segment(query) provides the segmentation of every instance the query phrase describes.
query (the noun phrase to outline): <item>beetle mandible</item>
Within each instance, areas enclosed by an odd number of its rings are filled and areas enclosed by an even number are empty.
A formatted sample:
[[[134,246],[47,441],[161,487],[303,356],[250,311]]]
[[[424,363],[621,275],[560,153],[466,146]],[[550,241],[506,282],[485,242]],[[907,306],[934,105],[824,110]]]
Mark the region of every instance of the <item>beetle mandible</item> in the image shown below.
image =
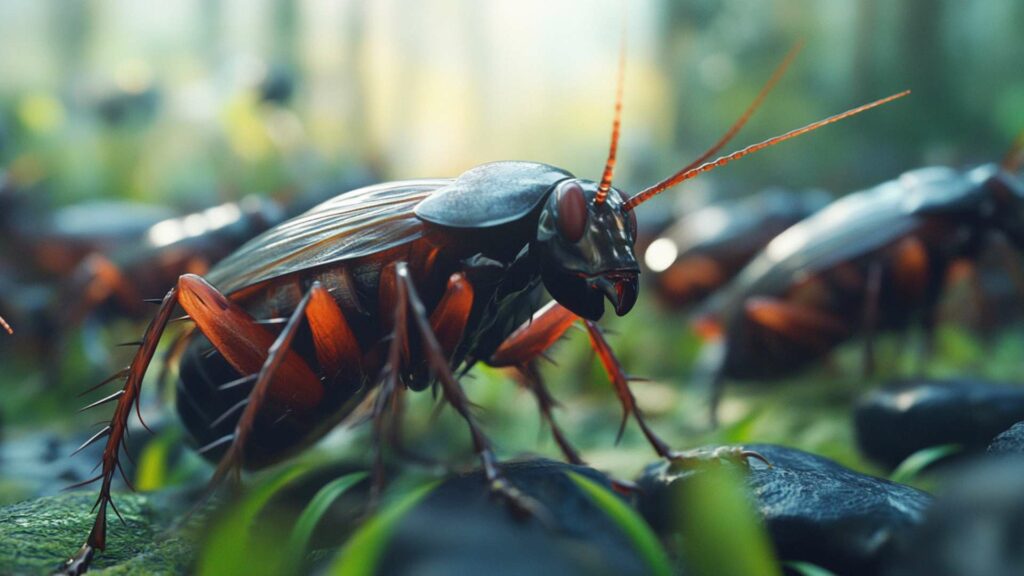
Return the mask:
[[[99,475],[91,481],[101,482],[95,522],[82,549],[63,566],[64,573],[82,573],[96,551],[106,547],[106,513],[129,415],[138,407],[140,387],[159,340],[178,305],[197,327],[181,360],[178,407],[186,427],[205,445],[203,452],[220,460],[211,483],[216,484],[243,468],[259,468],[284,459],[315,440],[365,402],[372,402],[373,426],[378,443],[383,420],[404,389],[421,390],[436,380],[446,401],[464,418],[491,488],[514,504],[520,497],[504,480],[488,438],[477,423],[454,372],[480,361],[496,366],[522,366],[536,358],[577,321],[582,321],[624,407],[623,425],[631,414],[660,457],[683,458],[649,428],[634,401],[625,374],[597,324],[607,299],[619,316],[628,313],[637,300],[639,268],[633,251],[636,207],[666,189],[746,155],[902,97],[904,92],[858,107],[706,162],[749,118],[763,93],[720,141],[697,160],[670,177],[630,197],[612,186],[621,116],[625,54],[620,54],[612,139],[601,181],[581,179],[565,170],[537,162],[496,162],[472,168],[457,178],[392,182],[345,193],[256,237],[213,268],[205,278],[186,273],[166,295],[127,369],[122,389],[95,404],[117,402],[111,422],[85,444],[106,439]],[[543,400],[542,408],[569,460],[580,461],[555,425]],[[538,295],[543,287],[554,300],[538,310]],[[537,381],[534,393],[548,397]]]

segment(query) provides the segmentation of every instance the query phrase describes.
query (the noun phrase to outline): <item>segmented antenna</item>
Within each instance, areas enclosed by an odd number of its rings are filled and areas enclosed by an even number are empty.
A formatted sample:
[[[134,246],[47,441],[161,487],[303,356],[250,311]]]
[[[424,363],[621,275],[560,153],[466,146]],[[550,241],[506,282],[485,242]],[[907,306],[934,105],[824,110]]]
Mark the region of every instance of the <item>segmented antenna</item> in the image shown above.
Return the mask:
[[[626,49],[626,29],[625,10],[623,10],[623,22],[621,34],[614,115],[609,155],[607,159],[594,201],[598,205],[602,204],[605,200],[612,183],[617,154],[618,144],[620,133],[625,67]]]
[[[786,133],[749,146],[712,161],[678,173],[632,196],[623,206],[624,211],[629,211],[654,196],[700,174],[713,170],[739,158],[801,135],[903,97],[911,93],[907,90],[832,116]]]
[[[749,120],[783,76],[791,64],[802,50],[804,43],[801,39],[794,45],[776,68],[757,96],[739,118],[718,141],[692,162],[677,172],[677,174],[685,172],[701,164],[717,152],[735,136]]]
[[[1021,168],[1024,163],[1024,129],[1017,136],[1006,154],[1000,164],[1001,167],[1008,172],[1015,172]]]

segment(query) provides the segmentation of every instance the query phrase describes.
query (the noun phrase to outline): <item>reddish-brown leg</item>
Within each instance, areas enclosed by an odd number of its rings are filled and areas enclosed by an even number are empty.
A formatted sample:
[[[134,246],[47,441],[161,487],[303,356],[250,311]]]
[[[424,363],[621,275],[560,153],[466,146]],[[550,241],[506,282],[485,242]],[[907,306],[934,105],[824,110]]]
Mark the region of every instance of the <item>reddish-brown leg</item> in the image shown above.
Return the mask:
[[[597,354],[622,404],[624,412],[619,431],[620,437],[630,414],[634,417],[648,441],[659,455],[674,461],[690,462],[704,458],[672,450],[665,442],[658,437],[648,425],[629,387],[629,379],[598,325],[594,321],[583,320],[556,302],[551,302],[543,308],[528,322],[514,332],[499,348],[488,364],[499,366],[521,366],[540,355],[555,342],[577,321],[582,320],[590,338],[592,346]],[[737,450],[727,456],[742,459],[761,456],[745,451]]]
[[[0,327],[1,327],[9,334],[13,334],[13,330],[7,321],[1,316],[0,317]]]
[[[400,261],[395,267],[398,301],[406,300],[414,327],[420,337],[421,352],[431,372],[439,381],[445,399],[468,424],[475,450],[481,461],[485,475],[493,492],[501,497],[518,512],[532,516],[544,522],[550,520],[544,508],[509,484],[501,473],[489,439],[479,426],[470,410],[470,402],[451,370],[450,364],[440,343],[432,330],[426,309],[421,300],[405,263]]]
[[[231,445],[220,461],[210,483],[210,488],[215,487],[231,474],[239,475],[244,462],[244,452],[258,415],[264,407],[272,390],[275,376],[286,373],[290,378],[292,374],[282,368],[291,348],[291,344],[304,317],[314,293],[322,288],[315,282],[312,288],[298,303],[281,332],[267,350],[265,360],[260,368],[254,385],[247,398],[246,404],[235,428]]]
[[[748,319],[758,325],[806,347],[813,349],[828,349],[830,339],[843,337],[848,333],[848,329],[840,319],[811,307],[789,303],[781,300],[765,297],[756,297],[748,300],[744,305]]]
[[[66,325],[73,326],[80,324],[84,318],[109,299],[115,297],[127,308],[138,308],[141,304],[142,300],[118,266],[102,254],[94,253],[84,259],[72,275],[70,285],[63,291],[72,304],[65,318]]]
[[[106,547],[106,509],[108,504],[115,509],[110,491],[115,472],[121,470],[119,456],[133,405],[137,410],[142,381],[163,332],[170,320],[176,304],[180,304],[201,331],[236,370],[246,375],[259,371],[275,338],[246,313],[201,278],[190,275],[180,277],[177,285],[164,298],[156,316],[147,329],[129,368],[123,389],[92,406],[116,400],[117,404],[109,425],[91,438],[83,447],[106,437],[106,444],[101,461],[101,474],[84,484],[101,481],[100,493],[96,503],[97,516],[86,542],[77,554],[64,565],[62,572],[66,574],[79,574],[85,571],[95,552]],[[290,376],[289,390],[276,392],[283,396],[279,399],[298,409],[316,405],[323,392],[317,377],[295,353],[289,353],[282,361]]]
[[[487,364],[496,367],[514,367],[522,374],[527,388],[536,398],[542,417],[549,427],[556,442],[568,462],[575,464],[585,463],[558,425],[553,414],[553,410],[557,403],[546,387],[535,365],[535,360],[543,355],[547,349],[560,339],[580,318],[553,300],[535,313],[532,318],[511,334],[499,347],[491,358],[487,360]]]
[[[537,369],[535,362],[531,362],[517,367],[524,380],[524,384],[536,398],[542,418],[549,428],[555,441],[567,462],[577,465],[587,465],[576,449],[569,441],[553,416],[553,409],[559,404],[550,393]]]
[[[862,376],[866,379],[873,377],[876,368],[875,353],[875,339],[878,321],[880,293],[883,269],[881,262],[875,261],[870,264],[867,277],[863,317],[864,344],[862,362]]]

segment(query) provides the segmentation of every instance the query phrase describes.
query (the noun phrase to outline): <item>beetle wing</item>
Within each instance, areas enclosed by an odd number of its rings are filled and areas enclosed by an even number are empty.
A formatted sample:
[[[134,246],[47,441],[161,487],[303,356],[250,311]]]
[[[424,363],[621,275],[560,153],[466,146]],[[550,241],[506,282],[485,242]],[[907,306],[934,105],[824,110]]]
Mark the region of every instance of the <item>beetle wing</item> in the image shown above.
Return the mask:
[[[486,228],[501,225],[524,217],[538,206],[557,182],[572,177],[570,172],[542,163],[515,161],[502,161],[484,164],[470,169],[416,207],[416,215],[425,221],[441,226],[457,228]]]
[[[310,210],[267,231],[248,242],[213,268],[206,278],[225,294],[265,281],[309,268],[371,255],[417,239],[422,235],[422,223],[415,215],[414,208],[435,191],[452,182],[449,178],[392,182],[366,187],[342,194],[319,205]]]
[[[911,232],[921,224],[921,217],[905,206],[906,191],[893,181],[870,191],[841,198],[812,216],[794,225],[772,240],[738,275],[727,292],[721,294],[710,306],[713,311],[734,308],[737,303],[754,294],[774,294],[790,285],[795,279],[824,270],[840,262],[855,259],[893,242]]]

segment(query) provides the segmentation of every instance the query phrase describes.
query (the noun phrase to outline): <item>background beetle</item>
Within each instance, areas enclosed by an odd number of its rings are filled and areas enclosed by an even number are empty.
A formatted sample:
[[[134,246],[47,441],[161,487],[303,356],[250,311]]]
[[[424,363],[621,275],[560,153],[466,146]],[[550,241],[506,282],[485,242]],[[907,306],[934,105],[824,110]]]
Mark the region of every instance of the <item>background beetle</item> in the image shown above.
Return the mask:
[[[696,304],[726,284],[775,236],[828,204],[831,199],[823,190],[791,191],[773,187],[744,198],[718,201],[686,214],[662,232],[647,248],[644,254],[644,262],[653,279],[653,285],[660,300],[670,308],[684,308]]]
[[[929,167],[907,172],[896,179],[844,197],[777,236],[709,305],[709,311],[699,322],[699,330],[715,340],[713,379],[712,415],[724,380],[770,379],[793,373],[822,357],[837,345],[861,333],[865,337],[864,372],[873,371],[873,335],[879,330],[903,328],[916,319],[929,334],[934,326],[937,304],[950,264],[959,259],[975,257],[993,232],[1003,233],[1018,250],[1024,249],[1024,184],[1013,173],[1017,167],[1016,152],[1011,152],[1002,165],[988,164],[963,172],[943,167]]]
[[[200,451],[220,457],[212,485],[241,469],[266,466],[298,451],[366,403],[372,412],[377,445],[405,387],[416,390],[438,381],[445,399],[465,419],[491,488],[513,504],[528,505],[502,477],[488,439],[477,423],[453,371],[480,361],[501,367],[527,364],[557,340],[573,323],[582,320],[628,416],[632,414],[660,456],[682,457],[652,432],[636,407],[624,373],[597,325],[606,297],[621,316],[636,303],[639,267],[633,252],[636,207],[661,191],[743,156],[903,96],[905,92],[862,106],[679,172],[631,197],[612,187],[620,121],[624,58],[620,67],[610,153],[600,182],[578,179],[565,170],[534,162],[498,162],[475,167],[453,180],[416,180],[381,184],[341,195],[253,239],[210,271],[206,279],[186,273],[166,295],[127,370],[123,388],[92,405],[117,402],[112,420],[83,446],[104,439],[96,519],[85,545],[64,565],[64,573],[84,572],[96,549],[106,547],[106,513],[127,422],[161,335],[179,304],[196,326],[181,362],[178,405],[186,425],[203,442],[227,430]],[[537,294],[543,285],[556,300],[537,311]],[[753,107],[705,157],[716,151],[746,120]]]

